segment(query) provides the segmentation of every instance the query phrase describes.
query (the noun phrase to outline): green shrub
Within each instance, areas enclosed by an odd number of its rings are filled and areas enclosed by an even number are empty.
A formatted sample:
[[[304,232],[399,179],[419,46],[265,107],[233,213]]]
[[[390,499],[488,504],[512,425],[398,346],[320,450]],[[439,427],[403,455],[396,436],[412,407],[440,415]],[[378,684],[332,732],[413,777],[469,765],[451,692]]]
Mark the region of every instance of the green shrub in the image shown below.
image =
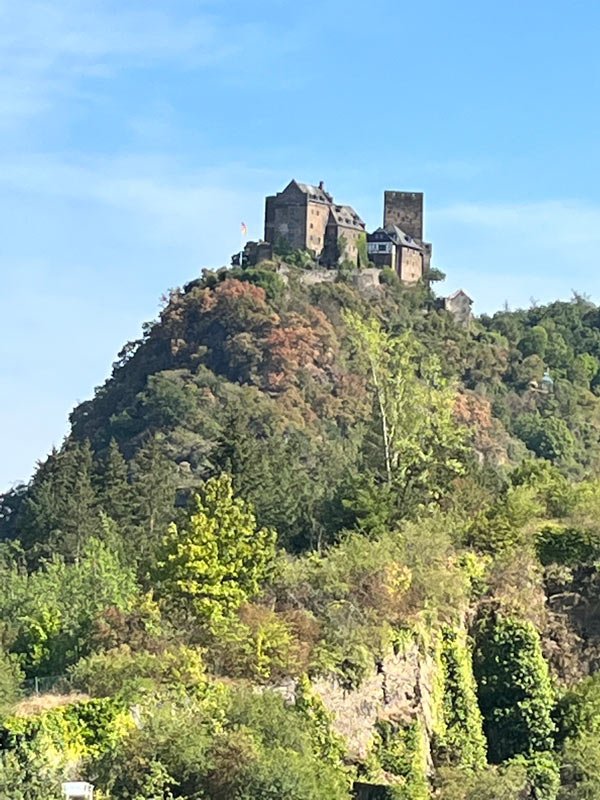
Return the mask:
[[[21,686],[24,676],[20,668],[17,657],[6,653],[0,650],[0,715],[2,715],[18,700],[21,695]]]
[[[482,725],[482,717],[477,700],[476,684],[473,675],[471,656],[464,631],[444,626],[441,633],[439,664],[443,692],[442,709],[442,731],[434,740],[435,757],[438,764],[445,764],[464,767],[468,769],[476,769],[484,767],[486,763],[486,742]]]
[[[290,627],[283,616],[263,606],[247,604],[241,608],[239,616],[221,620],[212,632],[209,647],[209,656],[212,667],[219,674],[231,677],[252,679],[259,682],[276,680],[286,676],[298,674],[302,669],[299,644]]]
[[[426,773],[426,758],[424,734],[420,723],[416,720],[403,728],[387,721],[379,721],[377,725],[377,733],[374,754],[381,768],[398,779],[398,783],[391,792],[395,800],[426,800],[430,797]]]
[[[594,561],[600,553],[600,535],[594,531],[583,530],[571,527],[554,525],[547,525],[539,532],[536,542],[536,548],[539,559],[543,565],[555,563],[567,566],[574,566]]]
[[[73,687],[97,697],[107,697],[118,696],[133,699],[149,692],[157,692],[168,688],[174,691],[187,692],[203,688],[207,682],[201,653],[196,649],[182,646],[166,649],[158,653],[151,653],[145,651],[134,653],[125,645],[120,648],[93,655],[79,661],[70,671],[70,677]]]
[[[285,282],[281,276],[272,270],[256,268],[250,268],[245,270],[239,275],[239,279],[253,284],[262,288],[269,300],[276,301],[280,300],[284,295],[286,288]]]
[[[496,764],[518,755],[528,756],[553,749],[555,727],[552,717],[555,699],[547,665],[542,654],[539,635],[531,622],[489,614],[480,622],[474,659],[474,670],[478,686],[479,705],[482,711],[490,761]]]

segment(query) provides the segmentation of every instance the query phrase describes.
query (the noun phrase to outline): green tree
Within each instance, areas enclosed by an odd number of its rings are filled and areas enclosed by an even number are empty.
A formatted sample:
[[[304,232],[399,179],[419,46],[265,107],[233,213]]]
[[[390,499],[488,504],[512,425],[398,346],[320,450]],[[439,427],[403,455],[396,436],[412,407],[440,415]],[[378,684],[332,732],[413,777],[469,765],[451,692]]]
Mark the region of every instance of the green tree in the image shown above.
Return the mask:
[[[76,560],[80,557],[86,539],[101,532],[100,518],[97,513],[97,500],[92,483],[93,469],[93,460],[91,447],[88,441],[81,443],[70,441],[58,452],[52,453],[44,464],[40,466],[27,497],[23,504],[20,526],[23,543],[30,547],[36,546],[39,553],[58,552],[70,560]]]
[[[0,650],[0,716],[7,711],[10,707],[21,695],[21,684],[24,677],[19,665],[17,658],[13,655]]]
[[[69,564],[60,555],[44,563],[39,570],[29,575],[13,572],[6,588],[3,613],[10,617],[14,626],[12,650],[18,654],[26,674],[31,677],[61,674],[67,667],[89,651],[91,626],[96,617],[109,608],[130,609],[137,595],[137,587],[132,570],[123,567],[117,556],[101,540],[89,539],[78,563]]]
[[[133,500],[132,493],[128,478],[128,466],[114,437],[110,442],[95,479],[98,501],[102,509],[119,527],[122,533],[128,532],[131,522],[132,506]]]
[[[493,766],[474,772],[466,771],[462,768],[443,768],[436,773],[436,780],[439,797],[443,800],[522,800],[529,795],[530,788],[526,768],[522,763],[510,762],[499,767]]]
[[[275,552],[275,533],[267,528],[258,529],[253,509],[242,500],[234,496],[231,476],[224,474],[219,477],[208,480],[194,500],[185,526],[171,524],[159,552],[156,577],[160,594],[182,604],[189,604],[198,618],[210,624],[216,623],[258,592],[269,571]]]
[[[132,491],[132,513],[135,530],[127,543],[130,560],[139,565],[140,574],[144,575],[154,562],[156,552],[168,525],[174,519],[174,507],[176,483],[176,467],[164,454],[157,437],[153,437],[148,443],[137,452],[131,463]]]
[[[528,448],[539,457],[554,462],[558,461],[567,462],[572,459],[575,449],[575,440],[565,420],[556,416],[543,416],[538,413],[522,414],[515,422],[515,432],[521,438]]]
[[[463,472],[466,452],[464,431],[454,420],[456,391],[442,376],[439,362],[433,357],[426,357],[410,334],[394,337],[384,331],[379,322],[374,319],[365,320],[355,313],[347,312],[345,320],[360,362],[367,373],[373,400],[374,432],[366,441],[365,463],[376,487],[383,487],[387,501],[393,503],[397,514],[406,515],[417,505],[439,499],[450,480]]]
[[[548,343],[548,332],[542,325],[536,325],[529,329],[519,342],[518,347],[524,357],[536,355],[543,359],[545,354]]]
[[[358,235],[356,242],[357,252],[357,260],[359,268],[364,268],[368,267],[369,263],[367,241],[367,237],[365,233],[362,233]]]
[[[539,636],[531,622],[490,614],[483,619],[479,627],[474,660],[474,669],[478,687],[479,704],[482,711],[490,761],[497,764],[518,755],[528,756],[553,750],[555,727],[552,717],[555,699],[547,665],[542,654]]]
[[[32,748],[21,747],[17,750],[5,750],[0,753],[0,797],[12,800],[63,800],[64,796],[61,790],[61,781],[57,770],[48,764],[46,760]]]
[[[558,794],[559,800],[600,800],[600,741],[597,732],[584,732],[577,736],[566,740],[563,747],[561,757],[561,787]]]

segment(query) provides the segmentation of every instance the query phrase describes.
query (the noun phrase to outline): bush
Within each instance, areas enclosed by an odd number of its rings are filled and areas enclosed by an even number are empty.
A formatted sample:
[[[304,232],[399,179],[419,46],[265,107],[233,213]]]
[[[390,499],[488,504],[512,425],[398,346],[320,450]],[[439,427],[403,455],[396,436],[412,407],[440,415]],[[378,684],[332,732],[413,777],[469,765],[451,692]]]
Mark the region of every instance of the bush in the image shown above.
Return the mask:
[[[272,270],[256,268],[245,269],[240,275],[239,279],[253,284],[262,288],[265,292],[268,299],[274,301],[279,301],[285,293],[286,288],[286,284],[282,277]]]
[[[214,670],[219,674],[240,678],[245,678],[261,682],[276,680],[286,676],[299,674],[307,666],[301,657],[301,646],[284,617],[265,607],[248,604],[241,608],[239,616],[226,619],[220,622],[212,632],[209,647],[209,657]]]
[[[486,764],[486,743],[482,725],[482,717],[477,701],[476,686],[473,675],[471,658],[464,631],[456,630],[444,625],[441,634],[439,664],[443,694],[441,714],[442,718],[442,731],[434,740],[435,755],[437,763],[459,766],[469,769],[483,768]]]
[[[404,727],[399,727],[389,722],[380,721],[377,725],[377,735],[374,753],[382,769],[400,780],[393,790],[394,800],[428,800],[429,794],[426,772],[426,760],[424,734],[419,722],[415,721]]]
[[[141,652],[133,653],[126,644],[117,649],[93,655],[79,661],[70,671],[70,675],[72,686],[97,697],[121,696],[130,700],[149,692],[156,692],[168,688],[174,691],[187,692],[203,688],[207,681],[201,654],[198,650],[183,646],[166,649],[158,653]]]
[[[100,786],[114,797],[157,798],[164,800],[173,796],[181,798],[209,797],[218,800],[349,800],[349,775],[346,770],[323,759],[318,730],[307,716],[289,706],[275,693],[238,690],[224,696],[218,712],[194,701],[178,705],[162,702],[147,711],[142,724],[136,729],[102,762],[99,779]]]
[[[17,659],[14,655],[8,654],[0,650],[0,715],[4,713],[18,700],[21,695],[21,686],[24,676]]]
[[[552,717],[555,700],[547,665],[543,657],[538,633],[531,623],[513,618],[490,614],[481,621],[478,631],[474,662],[474,669],[478,687],[479,704],[484,718],[484,729],[488,743],[489,758],[492,763],[499,763],[518,755],[530,756],[553,749],[555,727]]]
[[[539,559],[543,565],[555,563],[567,566],[575,566],[591,562],[597,559],[600,552],[600,534],[565,526],[546,525],[537,536],[536,547]]]

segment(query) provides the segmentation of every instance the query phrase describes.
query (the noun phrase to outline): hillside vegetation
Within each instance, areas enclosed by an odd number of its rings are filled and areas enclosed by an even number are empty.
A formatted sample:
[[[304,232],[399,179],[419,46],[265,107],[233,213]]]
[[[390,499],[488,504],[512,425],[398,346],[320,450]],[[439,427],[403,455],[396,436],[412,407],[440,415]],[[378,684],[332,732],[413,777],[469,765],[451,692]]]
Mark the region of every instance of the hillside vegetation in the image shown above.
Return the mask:
[[[600,309],[584,298],[477,318],[468,329],[458,326],[426,286],[403,287],[385,270],[380,291],[360,294],[341,274],[337,283],[303,286],[291,270],[288,281],[269,268],[210,272],[168,296],[158,320],[144,326],[142,339],[124,345],[108,380],[71,413],[71,433],[39,466],[30,481],[0,498],[0,796],[33,800],[60,797],[60,780],[79,777],[95,783],[100,800],[348,800],[357,785],[378,784],[382,798],[594,800],[600,792]],[[378,679],[383,687],[379,711],[357,746],[338,705],[366,694]],[[411,684],[402,714],[393,705],[393,678]],[[49,693],[32,701],[32,686]]]

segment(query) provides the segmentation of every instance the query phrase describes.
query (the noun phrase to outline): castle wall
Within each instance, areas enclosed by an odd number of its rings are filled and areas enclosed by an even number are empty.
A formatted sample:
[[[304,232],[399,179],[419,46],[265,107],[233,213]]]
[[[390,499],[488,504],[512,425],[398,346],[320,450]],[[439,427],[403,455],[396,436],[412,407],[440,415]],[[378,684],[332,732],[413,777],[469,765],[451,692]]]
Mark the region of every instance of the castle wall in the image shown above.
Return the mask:
[[[408,235],[419,241],[423,240],[424,197],[423,193],[414,192],[384,191],[384,227],[391,225],[396,225]]]
[[[323,256],[323,262],[330,267],[336,267],[343,259],[358,264],[358,243],[361,236],[364,235],[364,231],[354,228],[348,228],[340,225],[330,218],[326,233],[325,248]],[[344,251],[340,253],[339,241],[340,237],[344,237],[345,243]]]
[[[281,265],[278,270],[278,274],[282,276],[284,280],[288,281],[288,274],[293,272],[296,279],[305,286],[309,286],[321,283],[333,283],[337,281],[340,275],[339,271],[335,269],[313,270],[300,271],[292,270],[285,265]],[[346,277],[359,291],[368,294],[372,294],[381,290],[380,281],[381,270],[374,268],[367,268],[348,273]]]
[[[307,242],[305,246],[309,249],[314,251],[318,257],[320,256],[325,246],[326,231],[329,215],[329,207],[322,203],[309,202],[307,212]]]
[[[423,272],[423,256],[420,251],[411,249],[406,247],[400,249],[400,256],[401,260],[400,265],[399,276],[403,282],[410,283],[414,283],[421,279]]]
[[[266,199],[265,214],[265,240],[272,243],[276,246],[282,239],[293,249],[305,249],[309,247],[307,240],[307,222],[308,212],[306,196],[300,190],[291,186],[276,196],[271,196]]]

